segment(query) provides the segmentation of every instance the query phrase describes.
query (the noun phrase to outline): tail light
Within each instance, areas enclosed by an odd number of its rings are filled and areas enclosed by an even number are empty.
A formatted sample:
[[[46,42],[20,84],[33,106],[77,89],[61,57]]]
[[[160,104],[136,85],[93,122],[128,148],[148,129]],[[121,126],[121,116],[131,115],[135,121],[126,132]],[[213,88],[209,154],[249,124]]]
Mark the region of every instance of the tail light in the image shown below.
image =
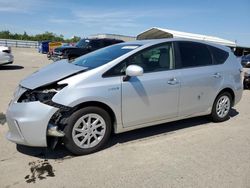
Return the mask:
[[[3,52],[7,53],[11,53],[11,50],[3,50]]]
[[[6,53],[11,53],[11,47],[7,47],[9,48],[5,50],[2,51]]]

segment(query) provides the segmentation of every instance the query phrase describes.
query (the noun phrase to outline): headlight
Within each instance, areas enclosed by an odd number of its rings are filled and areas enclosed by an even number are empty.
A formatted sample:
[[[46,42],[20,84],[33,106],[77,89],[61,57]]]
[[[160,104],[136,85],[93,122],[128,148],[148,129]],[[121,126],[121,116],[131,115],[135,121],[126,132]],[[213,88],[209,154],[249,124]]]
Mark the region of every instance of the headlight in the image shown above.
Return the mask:
[[[28,90],[22,94],[20,98],[19,98],[17,102],[30,102],[39,101],[43,103],[47,103],[52,100],[53,96],[59,91],[66,86],[68,85],[66,84],[61,85],[55,84],[44,87],[41,87],[34,90]]]
[[[15,90],[14,93],[13,97],[16,98],[20,97],[27,89],[19,85]]]

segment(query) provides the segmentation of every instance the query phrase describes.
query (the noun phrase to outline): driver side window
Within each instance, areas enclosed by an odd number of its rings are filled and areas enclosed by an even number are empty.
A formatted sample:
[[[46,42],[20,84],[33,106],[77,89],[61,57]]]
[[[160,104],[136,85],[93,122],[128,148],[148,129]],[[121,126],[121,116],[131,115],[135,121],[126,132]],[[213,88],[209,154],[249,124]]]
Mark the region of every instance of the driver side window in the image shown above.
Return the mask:
[[[145,74],[146,73],[161,71],[170,70],[175,68],[174,65],[174,61],[173,44],[171,43],[166,43],[164,44],[158,45],[144,50],[137,53],[131,56],[122,62],[115,66],[107,72],[104,75],[104,77],[125,75],[126,68],[130,65],[137,65],[143,68]]]
[[[137,55],[132,56],[126,60],[126,64],[127,66],[132,65],[137,65],[142,67],[144,71],[144,73],[156,72],[159,71],[170,70],[174,68],[173,54],[173,50],[172,43],[169,43],[162,45],[148,49],[145,50],[136,54]]]

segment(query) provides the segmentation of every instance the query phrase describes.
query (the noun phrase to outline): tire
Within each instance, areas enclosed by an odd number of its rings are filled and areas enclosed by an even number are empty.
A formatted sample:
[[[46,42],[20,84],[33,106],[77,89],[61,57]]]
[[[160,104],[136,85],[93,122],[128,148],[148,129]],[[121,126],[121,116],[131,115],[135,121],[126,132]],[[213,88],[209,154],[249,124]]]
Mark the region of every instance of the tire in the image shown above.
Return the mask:
[[[106,111],[101,108],[92,106],[94,107],[86,107],[75,112],[71,115],[68,119],[67,125],[64,130],[65,135],[63,141],[67,149],[71,152],[76,155],[84,155],[92,153],[98,151],[103,148],[109,139],[111,132],[111,125],[112,127],[111,119],[109,115]]]
[[[219,94],[216,98],[213,105],[212,110],[211,117],[214,122],[222,122],[228,120],[230,118],[229,114],[232,107],[232,96],[231,94],[227,92],[222,92],[224,93]],[[224,99],[224,103],[223,101]]]

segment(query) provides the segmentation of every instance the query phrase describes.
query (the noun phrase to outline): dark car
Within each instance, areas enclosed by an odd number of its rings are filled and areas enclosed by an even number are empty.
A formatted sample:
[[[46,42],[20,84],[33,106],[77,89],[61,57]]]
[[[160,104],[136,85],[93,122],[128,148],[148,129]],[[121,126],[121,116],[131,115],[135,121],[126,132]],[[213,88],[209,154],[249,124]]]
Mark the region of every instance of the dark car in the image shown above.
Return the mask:
[[[244,89],[250,89],[250,54],[243,56],[241,62],[242,65],[244,69],[244,83],[243,81],[244,85]]]
[[[55,60],[54,61],[62,59],[67,59],[71,60],[88,53],[104,47],[119,43],[123,42],[125,42],[121,40],[104,38],[105,39],[82,39],[78,42],[77,42],[75,46],[62,46],[54,49],[54,52],[51,59]]]

